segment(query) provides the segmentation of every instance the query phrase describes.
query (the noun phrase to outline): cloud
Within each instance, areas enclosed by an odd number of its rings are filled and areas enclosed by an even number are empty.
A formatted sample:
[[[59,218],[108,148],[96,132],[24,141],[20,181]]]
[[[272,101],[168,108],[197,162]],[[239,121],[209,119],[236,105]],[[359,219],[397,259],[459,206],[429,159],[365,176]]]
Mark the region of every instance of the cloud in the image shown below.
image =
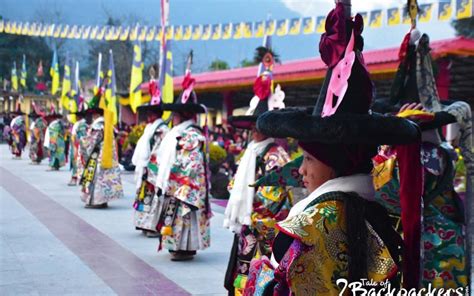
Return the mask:
[[[288,9],[298,13],[303,16],[313,16],[326,15],[334,6],[334,0],[280,0]],[[402,6],[407,2],[402,0],[386,0],[382,1],[378,0],[365,0],[363,1],[352,1],[352,8],[353,12],[366,11],[374,9],[394,7]]]

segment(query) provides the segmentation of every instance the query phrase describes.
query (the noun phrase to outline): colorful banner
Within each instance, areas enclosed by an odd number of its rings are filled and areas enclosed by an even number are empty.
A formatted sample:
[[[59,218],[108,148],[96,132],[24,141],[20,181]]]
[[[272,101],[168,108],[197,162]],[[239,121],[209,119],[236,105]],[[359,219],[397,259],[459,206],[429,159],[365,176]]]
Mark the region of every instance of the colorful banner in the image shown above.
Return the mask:
[[[457,19],[468,18],[472,16],[473,14],[473,0],[456,0],[456,17]]]
[[[299,35],[301,31],[301,19],[299,18],[294,18],[290,20],[289,29],[289,35]]]
[[[435,4],[424,4],[420,5],[420,13],[418,17],[419,22],[421,23],[425,23],[431,21],[432,17],[432,13],[434,5]]]
[[[253,36],[253,23],[251,22],[244,22],[246,23],[242,23],[243,29],[243,37],[246,38],[252,38]]]
[[[222,25],[220,24],[214,24],[216,25],[212,25],[212,31],[211,36],[212,34],[212,40],[220,40],[222,35]]]
[[[255,21],[253,30],[254,32],[254,37],[257,38],[262,38],[265,34],[265,22],[263,21],[258,21],[260,22],[256,22]]]
[[[201,40],[209,40],[211,37],[212,32],[211,31],[211,27],[212,29],[211,25],[204,25],[203,28],[203,32],[201,38]]]
[[[370,12],[369,27],[372,28],[380,28],[382,25],[382,10],[374,10]]]
[[[193,25],[192,28],[192,40],[200,40],[202,35],[202,25]]]
[[[439,4],[438,5],[438,20],[441,21],[447,21],[451,19],[453,12],[453,8],[452,1],[450,0],[440,0]]]
[[[306,34],[311,34],[315,32],[315,19],[312,17],[305,17],[307,18],[303,18],[303,33]]]
[[[217,40],[261,38],[265,35],[271,36],[275,35],[279,36],[321,33],[325,33],[325,16],[310,17],[248,22],[244,21],[231,23],[166,26],[165,36],[167,40],[185,41],[192,40]],[[91,26],[68,24],[48,24],[0,20],[0,33],[45,37],[93,40],[104,40],[139,41],[148,42],[161,41],[163,34],[161,26]],[[421,4],[418,19],[422,23],[427,23],[431,21],[447,21],[453,19],[470,18],[473,14],[473,0],[456,0],[454,5],[454,0],[438,0],[431,3]],[[380,28],[384,26],[391,26],[411,24],[411,20],[405,8],[394,7],[390,8],[359,12],[368,28]]]
[[[387,24],[388,26],[392,26],[399,25],[401,22],[401,16],[400,9],[398,8],[392,8],[387,10]]]
[[[223,30],[222,38],[223,40],[227,40],[231,38],[232,38],[233,32],[233,25],[232,23],[228,23],[224,25]]]
[[[316,18],[316,33],[317,33],[321,34],[325,32],[325,25],[326,17],[324,16],[320,16]]]

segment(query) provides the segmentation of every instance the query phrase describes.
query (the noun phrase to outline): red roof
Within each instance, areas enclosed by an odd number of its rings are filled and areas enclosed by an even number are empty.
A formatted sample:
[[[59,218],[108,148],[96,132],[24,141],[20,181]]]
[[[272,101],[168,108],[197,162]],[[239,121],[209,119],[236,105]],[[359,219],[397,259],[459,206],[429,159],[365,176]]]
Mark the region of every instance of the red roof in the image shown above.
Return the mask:
[[[256,77],[257,70],[257,66],[227,70],[200,73],[192,75],[196,80],[195,90],[230,90],[252,85]],[[276,82],[281,82],[287,84],[309,81],[321,80],[325,77],[326,66],[319,57],[312,58],[287,62],[275,66],[274,75]],[[364,52],[364,58],[373,78],[379,78],[388,75],[392,76],[398,66],[398,46],[393,48],[374,50]],[[450,54],[474,56],[474,39],[460,37],[430,42],[433,58],[439,58]],[[182,81],[185,76],[179,76],[174,78],[174,86],[175,90],[180,90]]]

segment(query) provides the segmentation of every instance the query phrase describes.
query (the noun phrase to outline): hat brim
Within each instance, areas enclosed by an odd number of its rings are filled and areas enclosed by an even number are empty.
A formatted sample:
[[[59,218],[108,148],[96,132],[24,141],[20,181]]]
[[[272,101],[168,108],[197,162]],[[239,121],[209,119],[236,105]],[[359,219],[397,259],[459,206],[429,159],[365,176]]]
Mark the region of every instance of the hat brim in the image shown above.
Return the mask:
[[[95,107],[96,108],[90,108],[85,111],[85,113],[86,115],[91,114],[98,114],[103,115],[104,111],[103,109]]]
[[[281,110],[267,112],[259,116],[257,122],[257,129],[268,136],[279,138],[289,137],[308,142],[317,142],[329,144],[360,144],[377,145],[386,144],[390,145],[397,144],[405,144],[415,142],[421,138],[421,133],[419,127],[413,122],[409,120],[392,116],[387,116],[375,113],[369,114],[337,114],[327,117],[313,116],[308,109],[302,109],[289,108]]]
[[[185,104],[162,104],[161,107],[163,111],[181,112],[196,113],[205,113],[206,111],[204,107],[202,105],[193,103],[187,103]]]
[[[137,108],[137,113],[143,113],[150,112],[161,113],[163,110],[161,106],[162,105],[142,105]]]
[[[230,116],[228,120],[229,124],[236,128],[249,130],[255,127],[258,117],[259,116],[251,115],[243,115],[239,116]]]

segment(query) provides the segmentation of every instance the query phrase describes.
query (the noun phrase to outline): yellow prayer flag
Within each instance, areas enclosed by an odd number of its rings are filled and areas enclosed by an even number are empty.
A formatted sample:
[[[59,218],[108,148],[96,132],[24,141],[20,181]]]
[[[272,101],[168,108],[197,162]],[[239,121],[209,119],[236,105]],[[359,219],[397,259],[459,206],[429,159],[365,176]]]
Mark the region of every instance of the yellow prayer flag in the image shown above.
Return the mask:
[[[200,40],[200,39],[202,35],[202,25],[193,25],[192,28],[192,40]]]
[[[29,27],[29,23],[28,22],[24,24],[22,28],[21,33],[23,35],[27,35]],[[49,25],[48,27],[48,33],[49,31]]]
[[[382,25],[382,10],[374,10],[370,12],[370,16],[369,27],[374,28],[380,28]]]
[[[288,33],[288,26],[289,22],[286,18],[285,20],[278,20],[276,26],[277,24],[276,35],[279,36],[286,36]]]
[[[460,19],[467,18],[471,17],[473,14],[473,0],[456,0],[456,19]]]
[[[167,26],[166,29],[166,38],[167,40],[171,40],[173,39],[174,31],[174,27],[172,26]]]
[[[243,29],[242,27],[243,33],[243,37],[246,38],[251,38],[253,37],[253,33],[252,22],[244,22],[246,23],[242,23]]]
[[[153,41],[155,37],[156,31],[156,26],[150,26],[152,27],[148,28],[148,31],[146,35],[146,41]]]
[[[192,34],[192,25],[188,25],[184,27],[183,30],[184,31],[182,40],[191,40]]]
[[[234,26],[233,39],[241,39],[243,36],[243,23],[234,23],[233,28]]]
[[[398,8],[391,8],[387,10],[387,22],[388,26],[392,26],[399,25],[401,22],[401,16],[400,9]]]
[[[289,31],[289,35],[299,35],[301,30],[301,19],[299,18],[294,18],[290,20]]]
[[[11,30],[11,26],[9,21],[7,21],[4,26],[5,26],[4,28],[4,32],[9,34]]]
[[[453,8],[452,1],[450,0],[440,0],[440,2],[438,4],[439,9],[438,10],[438,20],[443,21],[447,21],[451,19],[453,12]]]
[[[0,33],[3,33],[4,31],[4,21],[2,20],[0,20]]]
[[[318,16],[316,19],[316,33],[323,34],[321,33],[325,33],[325,25],[326,17],[324,16]]]
[[[176,26],[174,30],[174,40],[179,41],[183,39],[183,26]]]
[[[67,38],[67,37],[69,30],[69,25],[65,25],[62,29],[62,31],[60,35],[60,38]]]
[[[270,36],[274,35],[276,32],[276,20],[267,20],[265,24],[265,35]]]
[[[215,24],[213,25],[212,26],[212,31],[211,36],[212,34],[212,40],[217,40],[221,39],[222,31],[222,25],[220,24]]]
[[[409,14],[408,11],[404,10],[402,14],[402,24],[411,24],[411,19]]]
[[[73,25],[68,33],[67,38],[72,39],[74,38],[77,30],[77,26],[75,25]]]
[[[158,26],[157,29],[157,31],[155,35],[155,39],[156,41],[160,41],[161,43],[163,35],[164,34],[163,32],[163,28],[160,26]]]
[[[228,24],[224,24],[223,29],[222,39],[225,40],[232,38],[233,32],[233,24],[231,23],[226,23]]]
[[[53,36],[55,38],[59,38],[60,35],[62,31],[62,25],[56,25],[54,29]],[[35,29],[36,31],[36,27],[35,25]]]
[[[211,25],[208,24],[203,26],[203,31],[202,35],[201,40],[209,40],[211,36]]]
[[[85,40],[89,39],[90,34],[91,30],[91,26],[86,26],[88,27],[85,27],[82,33],[82,34],[81,38]]]
[[[145,41],[147,36],[147,32],[148,30],[147,26],[143,26],[145,27],[140,27],[139,33],[137,39],[140,41]]]
[[[307,18],[303,18],[303,33],[306,34],[311,34],[315,32],[315,19],[312,17],[305,17]]]
[[[421,13],[419,16],[419,22],[421,23],[428,22],[430,21],[432,17],[432,13],[434,5],[433,3],[429,4],[426,4],[420,5],[420,9]]]
[[[121,31],[119,39],[122,41],[126,41],[129,37],[130,27],[128,26],[124,28],[122,28],[122,31]]]
[[[259,38],[263,38],[265,34],[265,22],[263,21],[258,21],[260,22],[256,22],[255,21],[253,30],[254,32],[254,37]]]
[[[103,26],[105,27],[99,27],[99,30],[98,31],[95,39],[98,40],[102,40],[104,39],[107,27]]]
[[[71,86],[71,69],[69,63],[69,58],[67,58],[64,67],[64,74],[61,91],[61,106],[62,106],[67,110],[69,110],[69,105]]]
[[[133,41],[137,40],[139,33],[139,27],[138,25],[130,31],[129,38],[132,42]]]

